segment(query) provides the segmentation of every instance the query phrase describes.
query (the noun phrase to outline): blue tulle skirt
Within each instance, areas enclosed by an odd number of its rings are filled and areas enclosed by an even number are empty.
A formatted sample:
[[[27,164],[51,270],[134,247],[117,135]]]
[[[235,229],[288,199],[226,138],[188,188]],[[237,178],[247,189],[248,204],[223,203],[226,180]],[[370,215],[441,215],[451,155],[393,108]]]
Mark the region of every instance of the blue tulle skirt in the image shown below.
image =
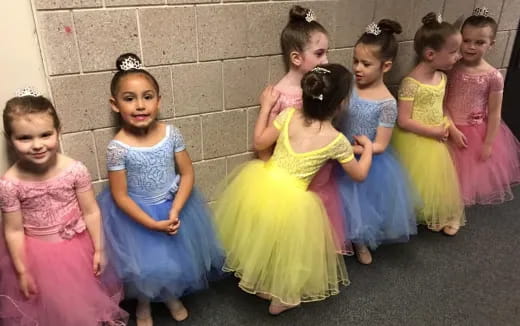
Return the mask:
[[[223,276],[222,268],[224,260],[224,254],[216,238],[212,221],[206,203],[194,188],[179,216],[181,223],[178,233],[172,236],[146,228],[129,217],[117,207],[108,189],[98,195],[98,200],[102,213],[108,258],[112,260],[118,274],[125,286],[125,298],[145,298],[152,301],[164,301],[179,297],[206,288],[209,281]],[[142,203],[134,199],[139,206],[150,216],[156,220],[164,220],[168,219],[173,200],[151,205]]]
[[[369,174],[363,182],[354,182],[338,164],[336,171],[338,184],[346,219],[347,239],[355,243],[366,245],[372,249],[383,243],[402,242],[408,241],[410,236],[417,233],[416,221],[414,209],[419,204],[416,195],[411,191],[409,179],[394,155],[389,147],[385,152],[374,156]]]

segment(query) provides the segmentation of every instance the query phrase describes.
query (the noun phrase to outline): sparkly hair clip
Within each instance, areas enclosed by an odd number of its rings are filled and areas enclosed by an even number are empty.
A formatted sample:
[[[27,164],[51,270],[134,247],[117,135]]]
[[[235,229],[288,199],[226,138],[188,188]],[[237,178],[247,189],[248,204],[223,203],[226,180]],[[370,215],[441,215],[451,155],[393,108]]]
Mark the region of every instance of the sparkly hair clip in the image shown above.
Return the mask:
[[[142,65],[141,64],[138,60],[133,57],[130,56],[122,60],[120,67],[121,70],[126,71],[131,70],[142,69]]]
[[[316,20],[316,17],[312,9],[308,9],[308,10],[305,16],[305,19],[307,23],[311,23],[311,22]]]
[[[437,22],[440,24],[442,24],[443,20],[442,15],[439,13],[436,18]]]
[[[381,29],[379,27],[376,23],[372,22],[366,27],[365,32],[367,34],[371,34],[376,36],[380,34],[381,33]]]
[[[489,17],[489,11],[486,7],[483,7],[479,8],[475,8],[473,11],[472,16],[478,16]]]
[[[16,97],[32,96],[36,97],[41,95],[35,88],[31,87],[24,87],[26,88],[18,89],[15,93]]]
[[[331,71],[325,68],[320,67],[316,67],[312,69],[312,72],[321,73],[325,74],[326,73],[331,73]]]
[[[314,96],[313,94],[312,98],[320,101],[323,101],[323,94],[319,94],[318,96]]]

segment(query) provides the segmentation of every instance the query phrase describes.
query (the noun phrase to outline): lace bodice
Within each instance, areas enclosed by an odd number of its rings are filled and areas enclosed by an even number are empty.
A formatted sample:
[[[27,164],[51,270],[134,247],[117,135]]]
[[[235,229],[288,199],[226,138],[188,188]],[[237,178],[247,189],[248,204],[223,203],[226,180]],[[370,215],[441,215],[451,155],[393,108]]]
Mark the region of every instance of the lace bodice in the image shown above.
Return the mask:
[[[25,232],[29,236],[44,236],[58,234],[63,238],[71,238],[75,233],[79,233],[85,230],[85,225],[77,198],[77,193],[91,190],[91,180],[87,169],[81,162],[75,161],[55,176],[45,181],[35,182],[9,179],[5,178],[0,179],[0,204],[3,213],[21,210]]]
[[[352,147],[344,135],[340,133],[331,143],[319,149],[303,153],[298,153],[294,152],[290,144],[288,132],[289,127],[289,123],[295,111],[295,108],[289,108],[281,113],[274,122],[275,127],[281,131],[272,157],[269,162],[284,169],[301,180],[308,185],[314,176],[325,162],[329,159],[337,160],[341,163],[346,163],[354,158]]]
[[[280,92],[280,96],[270,112],[269,123],[272,123],[281,112],[287,108],[292,107],[297,109],[301,109],[303,107],[302,96],[301,92],[294,94],[287,93],[283,92],[276,88],[274,88]]]
[[[437,85],[432,85],[424,84],[410,77],[405,77],[402,82],[399,89],[398,96],[399,100],[404,101],[413,101],[412,118],[413,119],[427,125],[439,125],[444,122],[443,107],[443,101],[446,83],[446,77],[444,73],[442,73],[441,82]]]
[[[166,133],[163,139],[156,144],[150,147],[133,147],[116,140],[112,140],[109,144],[107,150],[107,165],[108,171],[126,170],[127,184],[127,190],[129,195],[143,202],[151,204],[163,202],[173,196],[178,189],[179,177],[176,173],[174,161],[174,153],[185,150],[185,146],[183,138],[179,130],[169,124],[166,128]]]
[[[470,74],[463,72],[459,65],[449,72],[446,94],[446,98],[445,105],[453,120],[456,124],[463,125],[472,125],[482,123],[487,116],[489,95],[492,92],[499,92],[503,91],[504,84],[503,77],[497,69],[493,69],[492,71],[480,74]]]
[[[354,89],[350,99],[348,109],[343,111],[340,118],[340,131],[351,141],[353,141],[353,136],[361,135],[365,135],[374,141],[376,136],[378,127],[384,127],[393,128],[397,117],[397,108],[395,98],[390,98],[382,100],[370,100],[359,97],[356,89]]]

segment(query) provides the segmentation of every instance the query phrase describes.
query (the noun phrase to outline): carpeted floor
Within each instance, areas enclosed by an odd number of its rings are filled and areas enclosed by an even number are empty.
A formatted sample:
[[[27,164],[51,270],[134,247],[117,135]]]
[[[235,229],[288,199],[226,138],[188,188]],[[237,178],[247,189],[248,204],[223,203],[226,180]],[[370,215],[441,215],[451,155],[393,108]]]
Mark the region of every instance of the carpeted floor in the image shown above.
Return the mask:
[[[407,244],[383,246],[373,253],[374,263],[369,266],[362,266],[352,257],[346,258],[347,266],[352,284],[343,288],[340,294],[321,302],[305,304],[300,307],[276,317],[267,314],[268,302],[238,290],[236,278],[231,277],[214,285],[207,291],[183,299],[190,312],[190,318],[181,324],[186,326],[199,325],[378,325],[520,325],[520,187],[515,188],[515,200],[499,206],[482,206],[466,209],[468,224],[457,236],[452,238],[423,229]],[[175,325],[163,304],[154,304],[155,325]],[[133,312],[133,302],[125,302],[124,307]]]

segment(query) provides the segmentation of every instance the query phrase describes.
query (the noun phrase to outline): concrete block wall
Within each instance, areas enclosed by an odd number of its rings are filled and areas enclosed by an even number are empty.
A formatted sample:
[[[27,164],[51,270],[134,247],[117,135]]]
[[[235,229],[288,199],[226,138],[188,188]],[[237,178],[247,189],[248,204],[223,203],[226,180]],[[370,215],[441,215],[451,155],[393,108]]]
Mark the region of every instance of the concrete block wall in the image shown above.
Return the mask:
[[[106,184],[105,147],[117,129],[117,117],[112,114],[108,103],[110,82],[117,56],[125,52],[134,52],[142,58],[145,66],[158,79],[163,97],[160,118],[179,126],[186,140],[188,150],[194,162],[197,183],[209,201],[214,200],[214,190],[218,182],[237,165],[251,158],[251,138],[258,109],[258,96],[266,84],[276,82],[284,73],[279,44],[279,35],[288,18],[289,7],[296,4],[312,8],[320,21],[331,34],[329,61],[351,66],[353,45],[368,23],[384,18],[395,19],[403,25],[403,33],[399,36],[400,46],[397,60],[387,80],[394,89],[403,76],[413,67],[414,57],[412,39],[422,17],[429,11],[441,12],[447,21],[452,21],[462,14],[469,15],[475,6],[487,6],[499,23],[496,45],[489,55],[490,62],[504,71],[508,63],[520,13],[520,0],[317,0],[313,1],[267,0],[32,0],[34,15],[51,95],[63,122],[62,148],[65,153],[85,163],[91,173],[97,192]]]

